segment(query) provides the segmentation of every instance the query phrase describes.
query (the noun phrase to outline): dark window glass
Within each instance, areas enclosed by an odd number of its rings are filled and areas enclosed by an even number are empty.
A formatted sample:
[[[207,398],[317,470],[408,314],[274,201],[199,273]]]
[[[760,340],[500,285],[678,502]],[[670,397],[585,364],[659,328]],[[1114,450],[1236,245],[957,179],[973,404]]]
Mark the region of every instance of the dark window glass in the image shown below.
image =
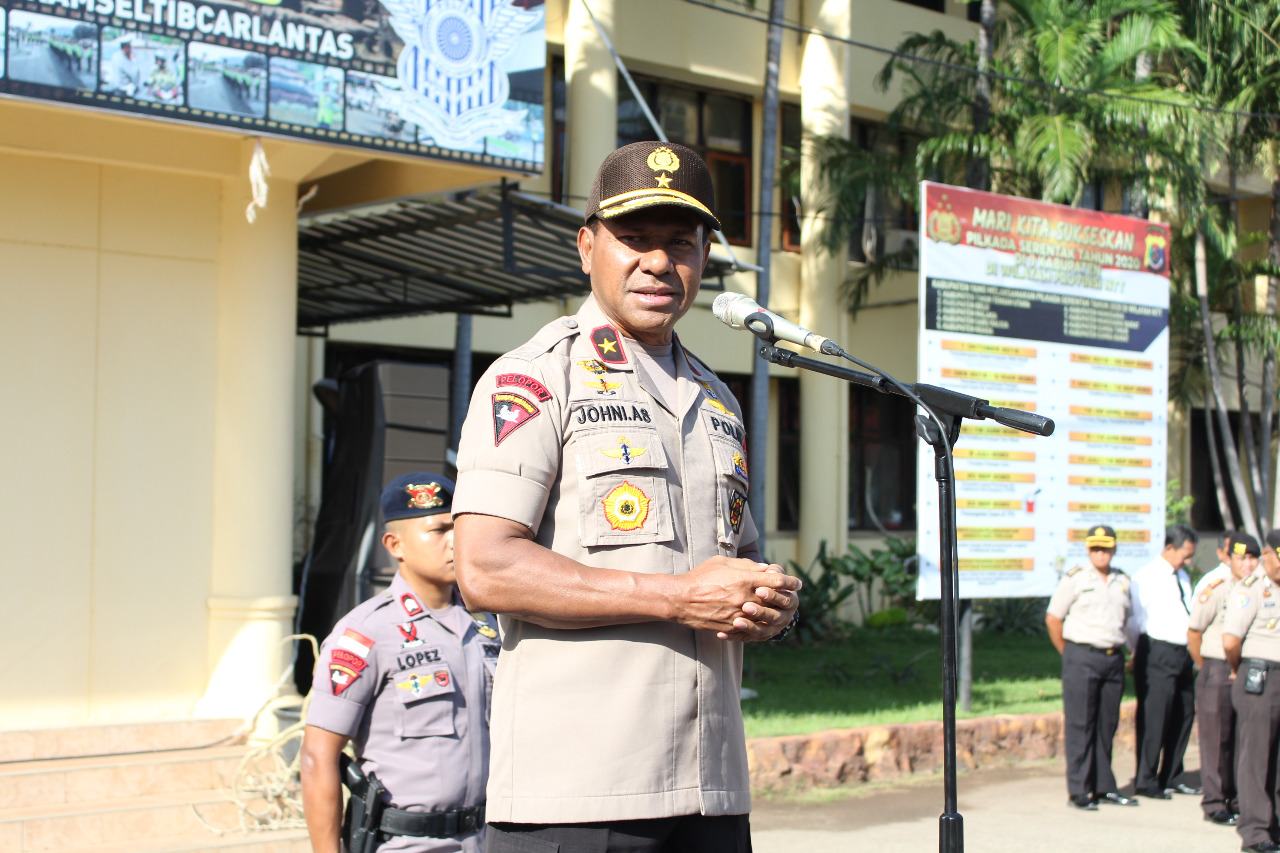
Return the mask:
[[[567,92],[565,76],[565,65],[562,57],[552,57],[552,128],[551,197],[554,202],[561,204],[570,204],[566,199],[566,136]]]
[[[1191,414],[1191,462],[1190,493],[1194,498],[1190,516],[1192,526],[1198,530],[1222,530],[1226,527],[1220,507],[1217,492],[1214,484],[1204,409],[1192,409]],[[1215,418],[1213,426],[1215,444],[1227,498],[1236,518],[1241,518],[1230,482],[1225,455],[1222,449],[1222,436],[1216,416],[1210,413]],[[1240,413],[1232,411],[1227,414],[1234,435],[1238,436],[1240,428]],[[1259,428],[1260,422],[1253,416],[1255,431]]]
[[[938,12],[945,12],[945,0],[898,0],[900,2]]]
[[[910,401],[899,396],[881,394],[869,389],[854,387],[850,389],[849,428],[850,432],[849,525],[850,529],[874,529],[901,530],[915,528],[916,478],[916,438],[913,421],[914,407]]]
[[[726,239],[732,244],[749,245],[751,240],[751,196],[750,177],[752,173],[751,132],[751,101],[744,98],[701,90],[642,77],[635,77],[635,83],[667,138],[696,150],[708,161],[715,189],[716,205]],[[658,138],[624,78],[618,77],[618,146]]]
[[[777,512],[777,526],[780,531],[797,531],[801,508],[800,483],[800,384],[797,378],[772,379],[778,398],[778,468],[776,474]]]
[[[782,246],[785,250],[799,251],[801,247],[801,235],[798,187],[798,165],[803,136],[800,106],[783,103],[780,108],[780,160],[791,161],[795,174],[785,173],[779,168],[779,186],[782,192],[782,221],[781,226]]]

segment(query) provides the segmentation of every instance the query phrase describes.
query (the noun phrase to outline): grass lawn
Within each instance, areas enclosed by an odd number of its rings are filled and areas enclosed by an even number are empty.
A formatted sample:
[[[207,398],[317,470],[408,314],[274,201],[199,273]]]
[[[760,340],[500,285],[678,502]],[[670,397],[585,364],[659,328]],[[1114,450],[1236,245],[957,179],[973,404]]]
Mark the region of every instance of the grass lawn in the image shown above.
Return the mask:
[[[793,646],[748,645],[745,650],[743,685],[758,692],[759,696],[742,702],[747,737],[790,735],[872,724],[942,719],[941,642],[938,634],[902,627],[884,629],[858,629],[846,640],[830,644]],[[973,709],[967,714],[957,711],[960,717],[1050,712],[1061,709],[1060,658],[1046,636],[1023,636],[984,632],[973,634]],[[1131,681],[1126,688],[1126,698],[1133,698]]]

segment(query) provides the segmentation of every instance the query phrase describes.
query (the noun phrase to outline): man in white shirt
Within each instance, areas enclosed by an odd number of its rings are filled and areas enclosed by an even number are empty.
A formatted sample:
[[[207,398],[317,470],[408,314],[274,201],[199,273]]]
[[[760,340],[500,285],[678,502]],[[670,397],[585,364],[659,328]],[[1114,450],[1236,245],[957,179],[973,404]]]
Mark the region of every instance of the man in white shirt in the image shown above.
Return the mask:
[[[1132,629],[1139,636],[1133,663],[1138,705],[1136,719],[1137,766],[1134,786],[1138,795],[1167,800],[1173,792],[1199,796],[1203,791],[1182,781],[1183,758],[1194,719],[1194,674],[1192,658],[1187,647],[1188,620],[1193,594],[1186,568],[1193,560],[1199,536],[1189,526],[1178,524],[1167,529],[1162,554],[1134,574],[1131,592],[1133,600]]]

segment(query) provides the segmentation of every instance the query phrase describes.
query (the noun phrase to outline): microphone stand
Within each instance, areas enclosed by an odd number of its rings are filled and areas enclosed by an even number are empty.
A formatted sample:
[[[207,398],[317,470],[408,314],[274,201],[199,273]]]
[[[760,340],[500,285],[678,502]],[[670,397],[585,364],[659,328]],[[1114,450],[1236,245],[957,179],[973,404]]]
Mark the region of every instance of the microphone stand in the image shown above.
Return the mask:
[[[941,605],[941,635],[943,659],[944,793],[944,813],[940,816],[939,843],[940,853],[963,853],[963,819],[958,810],[956,783],[956,720],[958,657],[957,650],[958,542],[952,447],[959,437],[963,419],[991,419],[1005,426],[1046,437],[1054,431],[1053,420],[1028,412],[991,406],[988,401],[937,386],[916,383],[906,386],[886,374],[864,373],[803,356],[777,347],[770,315],[757,311],[743,319],[743,325],[764,342],[757,354],[770,363],[813,371],[885,393],[909,397],[930,414],[915,416],[916,433],[935,450],[935,476],[939,494]],[[836,344],[826,340],[820,351],[857,361]]]

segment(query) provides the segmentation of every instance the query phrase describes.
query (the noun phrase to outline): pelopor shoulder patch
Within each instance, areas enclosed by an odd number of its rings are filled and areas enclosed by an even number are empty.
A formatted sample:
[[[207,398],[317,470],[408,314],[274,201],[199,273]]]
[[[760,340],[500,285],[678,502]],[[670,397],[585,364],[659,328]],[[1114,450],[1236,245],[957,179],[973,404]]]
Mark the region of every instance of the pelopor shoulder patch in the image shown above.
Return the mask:
[[[517,373],[503,373],[495,376],[495,382],[498,387],[518,387],[524,389],[533,394],[541,403],[551,399],[552,395],[545,385],[534,378],[525,374]]]
[[[541,413],[539,407],[518,394],[511,392],[500,392],[492,395],[492,404],[494,428],[494,446],[498,445],[521,426]]]

